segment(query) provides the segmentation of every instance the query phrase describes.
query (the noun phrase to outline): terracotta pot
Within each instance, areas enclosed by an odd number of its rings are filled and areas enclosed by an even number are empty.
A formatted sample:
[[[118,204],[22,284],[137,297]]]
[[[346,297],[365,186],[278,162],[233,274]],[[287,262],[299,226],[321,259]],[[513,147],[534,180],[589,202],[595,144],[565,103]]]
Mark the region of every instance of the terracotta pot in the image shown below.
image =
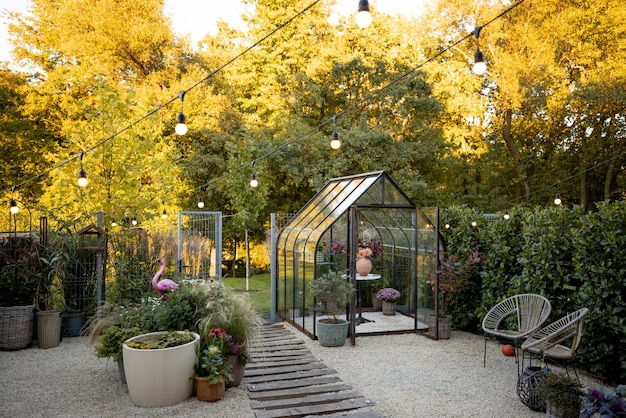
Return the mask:
[[[371,272],[372,268],[372,264],[370,259],[366,258],[361,258],[356,261],[356,270],[358,274],[362,276],[366,276]]]
[[[239,386],[243,378],[245,371],[245,365],[237,361],[237,355],[231,355],[226,356],[227,361],[230,363],[232,367],[231,371],[234,379],[226,384],[230,387],[235,387]]]
[[[195,376],[196,386],[196,395],[198,399],[203,401],[214,402],[219,400],[225,396],[225,381],[221,377],[219,382],[214,384],[209,383],[206,377],[201,377]]]

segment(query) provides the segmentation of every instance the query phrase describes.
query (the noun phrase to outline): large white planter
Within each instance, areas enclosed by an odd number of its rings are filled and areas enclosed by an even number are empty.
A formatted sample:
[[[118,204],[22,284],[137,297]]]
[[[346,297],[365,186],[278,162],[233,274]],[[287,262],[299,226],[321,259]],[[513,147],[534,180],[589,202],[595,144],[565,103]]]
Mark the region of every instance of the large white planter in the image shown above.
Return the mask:
[[[166,334],[166,332],[154,332],[127,339],[123,345],[123,359],[128,390],[132,402],[138,406],[145,407],[161,407],[176,404],[192,396],[193,390],[196,360],[196,348],[200,339],[199,335],[194,333],[195,340],[184,345],[169,348],[148,350],[129,348],[126,343],[158,335]]]

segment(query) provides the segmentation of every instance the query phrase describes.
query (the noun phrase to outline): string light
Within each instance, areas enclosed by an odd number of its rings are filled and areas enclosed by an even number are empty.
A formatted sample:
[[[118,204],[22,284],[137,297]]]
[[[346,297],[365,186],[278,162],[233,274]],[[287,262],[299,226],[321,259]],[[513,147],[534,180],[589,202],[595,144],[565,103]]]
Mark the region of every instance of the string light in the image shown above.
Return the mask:
[[[509,220],[510,218],[509,212],[507,211],[506,210],[503,216],[504,221],[505,220]]]
[[[177,117],[177,123],[175,128],[175,132],[179,135],[185,135],[188,130],[186,123],[186,117],[184,113],[183,114],[184,99],[186,92],[182,90],[177,96],[181,102],[181,110]]]
[[[134,216],[131,221],[131,223],[134,227],[135,226],[138,224],[138,220],[137,220],[136,216]]]
[[[336,123],[337,115],[334,115],[333,118],[334,130],[331,137],[330,145],[331,149],[336,150],[340,148],[341,144],[337,130]]]
[[[78,156],[80,163],[80,169],[78,173],[78,180],[77,182],[80,187],[85,187],[88,183],[87,175],[85,170],[84,170],[82,162],[83,156],[83,151],[79,152]]]
[[[290,18],[280,25],[276,25],[276,28],[264,37],[248,47],[236,56],[208,74],[203,78],[194,84],[189,90],[194,88],[207,80],[245,54],[260,44],[275,33],[307,11],[321,0],[317,0]],[[360,103],[364,102],[394,84],[399,80],[404,78],[409,74],[419,69],[427,62],[429,62],[445,53],[468,38],[464,37],[445,48],[430,58],[424,63],[391,81],[391,82],[368,95],[363,97],[359,102],[352,105],[339,114],[345,113]],[[176,99],[172,99],[147,113],[143,116],[117,132],[99,142],[93,147],[88,150],[89,151],[113,139],[123,132],[154,115]],[[72,160],[67,160],[56,165],[45,172],[28,179],[21,183],[20,186],[37,179],[53,170],[66,164]],[[523,3],[524,0],[515,3],[503,11],[484,25],[484,27],[508,13],[513,9]],[[359,0],[359,11],[364,15],[369,13],[369,2],[366,0]],[[321,127],[321,125],[311,129],[304,134],[296,138],[286,142],[285,146],[302,138]],[[283,145],[263,155],[266,157],[273,154],[283,148]],[[181,111],[182,109],[182,100],[186,92],[183,91],[176,97],[181,99]],[[183,119],[186,129],[186,117],[181,112]],[[232,174],[240,169],[229,171]]]
[[[252,174],[251,177],[250,182],[250,186],[254,188],[256,188],[258,185],[258,181],[256,177],[256,174]]]
[[[482,29],[482,26],[475,26],[473,33],[476,39],[477,50],[474,55],[474,61],[473,70],[474,74],[479,75],[483,75],[486,71],[486,65],[483,54],[479,48],[479,39],[480,33]]]
[[[18,213],[19,211],[19,207],[18,207],[16,202],[14,199],[10,199],[10,213],[14,214],[14,215]]]
[[[163,208],[163,212],[162,210],[161,218],[165,220],[168,216],[166,210],[164,206],[165,205],[165,201],[162,202]]]
[[[113,227],[113,228],[117,226],[117,222],[113,219],[111,222],[111,227]]]
[[[356,21],[357,25],[361,28],[366,28],[370,26],[372,22],[372,17],[370,12],[368,0],[359,0],[358,8],[356,17]]]
[[[554,197],[554,203],[556,206],[560,206],[562,203],[561,195],[558,193],[556,193]]]
[[[198,196],[198,200],[197,204],[198,208],[202,209],[203,207],[204,209],[204,204],[205,206],[202,196]]]
[[[477,222],[476,221],[472,221],[471,224],[472,227],[476,227],[477,226]]]

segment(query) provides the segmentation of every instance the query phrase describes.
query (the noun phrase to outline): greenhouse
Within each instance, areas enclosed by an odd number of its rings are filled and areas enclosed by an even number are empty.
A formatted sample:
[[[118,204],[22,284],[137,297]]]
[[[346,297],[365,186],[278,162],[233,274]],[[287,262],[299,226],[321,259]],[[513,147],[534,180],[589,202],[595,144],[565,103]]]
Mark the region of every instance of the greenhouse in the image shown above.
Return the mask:
[[[424,331],[437,336],[427,329],[428,318],[437,310],[434,303],[437,299],[429,280],[437,267],[438,250],[437,241],[438,208],[418,208],[384,171],[379,171],[333,179],[303,207],[279,233],[277,241],[277,313],[312,338],[317,338],[316,322],[320,315],[315,308],[315,301],[308,291],[310,283],[327,272],[342,272],[356,290],[356,296],[346,310],[344,318],[350,322],[349,334],[354,345],[356,335]],[[400,291],[392,314],[378,313],[376,292],[389,288]],[[370,248],[371,274],[363,276],[356,272],[357,255],[362,248]]]

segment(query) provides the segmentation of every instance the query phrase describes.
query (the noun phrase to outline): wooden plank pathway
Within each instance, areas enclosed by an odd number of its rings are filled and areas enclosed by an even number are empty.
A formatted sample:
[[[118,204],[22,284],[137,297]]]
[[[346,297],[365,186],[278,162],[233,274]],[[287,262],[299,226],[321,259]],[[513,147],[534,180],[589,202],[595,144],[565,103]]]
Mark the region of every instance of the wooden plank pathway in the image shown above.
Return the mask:
[[[311,352],[305,347],[304,342],[281,324],[271,324],[263,327],[258,337],[252,341],[250,349],[251,361],[247,364],[243,382],[247,389],[256,418],[309,417],[340,418],[383,418],[380,413],[365,410],[374,404],[342,382],[336,371],[329,368],[312,356]]]

